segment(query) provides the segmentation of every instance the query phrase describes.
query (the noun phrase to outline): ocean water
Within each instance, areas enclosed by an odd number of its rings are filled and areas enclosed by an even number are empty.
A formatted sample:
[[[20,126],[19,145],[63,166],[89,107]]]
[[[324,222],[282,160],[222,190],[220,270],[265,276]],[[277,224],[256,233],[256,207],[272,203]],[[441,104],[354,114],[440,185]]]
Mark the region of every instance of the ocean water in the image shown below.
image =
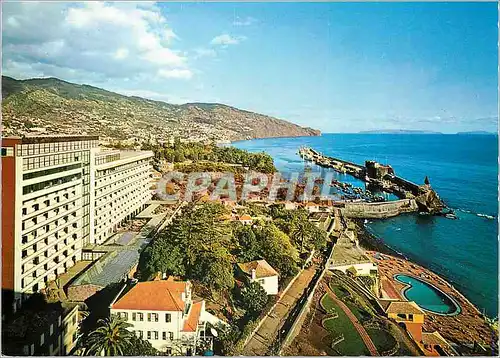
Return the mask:
[[[402,135],[380,134],[325,134],[319,137],[277,138],[235,142],[234,146],[254,152],[265,151],[272,156],[278,169],[284,173],[304,170],[304,163],[296,152],[301,145],[308,145],[325,154],[361,164],[370,159],[391,165],[397,174],[416,183],[423,183],[425,176],[429,177],[431,185],[449,207],[454,208],[459,220],[452,220],[442,217],[420,216],[412,213],[385,220],[376,220],[368,223],[368,229],[392,248],[414,261],[431,269],[446,278],[480,309],[491,317],[497,317],[498,311],[498,137],[494,135],[437,135],[414,134]],[[363,188],[363,183],[347,175],[335,174],[338,179]],[[313,166],[314,171],[330,170]]]

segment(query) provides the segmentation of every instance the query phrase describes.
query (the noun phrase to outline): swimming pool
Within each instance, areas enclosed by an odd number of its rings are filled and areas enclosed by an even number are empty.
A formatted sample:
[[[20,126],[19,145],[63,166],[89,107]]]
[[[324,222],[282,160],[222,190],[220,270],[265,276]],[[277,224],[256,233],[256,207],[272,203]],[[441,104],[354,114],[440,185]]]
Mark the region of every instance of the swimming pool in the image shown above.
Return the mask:
[[[414,301],[419,307],[426,311],[441,315],[455,315],[461,312],[460,307],[454,299],[433,285],[416,277],[398,274],[393,278],[406,285],[402,292],[403,296],[410,301]]]

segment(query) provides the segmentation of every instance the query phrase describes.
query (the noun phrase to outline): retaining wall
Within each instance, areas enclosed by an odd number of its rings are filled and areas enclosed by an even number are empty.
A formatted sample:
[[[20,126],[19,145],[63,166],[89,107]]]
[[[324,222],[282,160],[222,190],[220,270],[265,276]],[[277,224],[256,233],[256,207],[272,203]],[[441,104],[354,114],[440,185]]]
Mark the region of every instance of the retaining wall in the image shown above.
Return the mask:
[[[396,216],[402,213],[409,212],[415,212],[419,210],[416,201],[413,199],[401,199],[403,200],[389,201],[391,202],[369,203],[358,202],[356,203],[346,203],[344,208],[339,209],[344,217],[351,218],[381,219]]]

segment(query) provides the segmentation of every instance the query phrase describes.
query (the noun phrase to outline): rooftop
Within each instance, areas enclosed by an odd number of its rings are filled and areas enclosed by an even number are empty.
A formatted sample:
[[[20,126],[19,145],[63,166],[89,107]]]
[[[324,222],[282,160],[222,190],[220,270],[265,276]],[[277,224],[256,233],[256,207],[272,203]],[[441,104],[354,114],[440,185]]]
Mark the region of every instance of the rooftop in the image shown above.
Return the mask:
[[[183,311],[185,307],[185,303],[182,298],[182,293],[187,291],[188,286],[188,282],[178,282],[172,281],[158,280],[156,281],[139,282],[115,302],[111,307],[113,309],[138,310],[167,311]],[[195,311],[193,306],[190,311]]]
[[[431,333],[425,332],[422,333],[422,343],[426,345],[430,345],[447,346],[449,345],[447,341],[441,336],[438,331],[435,331]]]
[[[245,273],[251,277],[252,270],[255,270],[256,278],[262,278],[266,277],[277,276],[278,272],[264,260],[258,260],[245,263],[238,263],[238,267]]]
[[[99,140],[99,136],[79,135],[56,134],[44,135],[40,135],[27,135],[23,137],[8,137],[4,139],[21,139],[22,144],[48,143],[53,142],[78,141]]]
[[[367,256],[346,236],[342,235],[337,241],[333,248],[332,253],[329,260],[329,265],[336,266],[341,266],[353,264],[367,263],[371,262]]]
[[[185,332],[194,332],[197,330],[197,326],[200,319],[203,303],[204,302],[197,302],[192,304],[192,306],[189,312],[188,317],[184,324],[182,331]]]
[[[390,313],[397,314],[401,313],[406,314],[424,314],[424,313],[420,307],[413,301],[396,301],[390,303],[386,311],[386,313]]]

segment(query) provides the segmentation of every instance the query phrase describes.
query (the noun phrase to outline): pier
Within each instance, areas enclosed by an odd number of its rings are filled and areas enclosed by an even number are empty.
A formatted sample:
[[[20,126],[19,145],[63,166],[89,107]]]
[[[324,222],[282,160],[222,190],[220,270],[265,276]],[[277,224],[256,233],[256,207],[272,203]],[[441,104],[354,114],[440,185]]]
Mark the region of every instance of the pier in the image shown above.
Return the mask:
[[[337,158],[326,156],[310,147],[300,147],[298,154],[305,160],[313,162],[318,165],[327,168],[331,168],[337,172],[350,175],[365,182],[369,190],[371,188],[396,195],[400,200],[408,200],[404,206],[404,212],[415,211],[426,212],[432,214],[442,214],[445,206],[435,191],[431,187],[426,176],[424,184],[419,185],[396,175],[393,168],[389,165],[385,165],[372,160],[366,160],[364,166]],[[400,210],[393,210],[396,208],[390,208],[387,216],[394,216]],[[365,203],[364,205],[370,205],[373,203]],[[379,211],[372,207],[373,211]],[[358,208],[352,211],[356,212]]]

